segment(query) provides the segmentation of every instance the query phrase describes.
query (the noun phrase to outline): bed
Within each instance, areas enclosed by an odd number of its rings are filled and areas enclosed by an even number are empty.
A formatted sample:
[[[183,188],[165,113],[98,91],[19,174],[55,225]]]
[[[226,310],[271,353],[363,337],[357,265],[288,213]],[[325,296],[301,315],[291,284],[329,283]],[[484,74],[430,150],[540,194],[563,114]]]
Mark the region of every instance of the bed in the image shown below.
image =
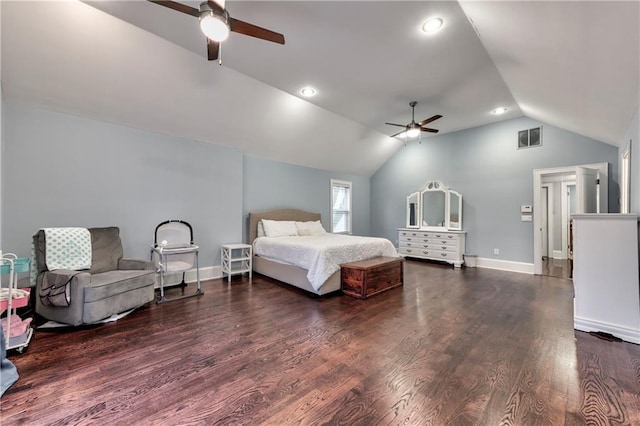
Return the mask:
[[[311,222],[320,221],[320,214],[293,209],[276,210],[249,214],[249,241],[253,246],[253,271],[317,295],[322,295],[340,290],[340,264],[381,256],[398,257],[397,251],[390,241],[383,238],[350,236],[333,234],[271,237],[261,236],[265,233],[258,229],[262,220],[280,221]]]

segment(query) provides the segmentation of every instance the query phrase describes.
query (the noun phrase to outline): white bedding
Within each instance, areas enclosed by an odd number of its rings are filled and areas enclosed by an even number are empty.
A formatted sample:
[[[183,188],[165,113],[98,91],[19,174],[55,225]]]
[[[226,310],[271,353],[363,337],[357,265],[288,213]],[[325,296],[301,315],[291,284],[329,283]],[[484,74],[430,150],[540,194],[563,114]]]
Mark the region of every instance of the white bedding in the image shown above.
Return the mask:
[[[398,257],[396,249],[389,240],[382,238],[332,234],[327,234],[318,236],[264,237],[255,238],[253,245],[254,254],[294,265],[304,269],[308,270],[307,279],[317,291],[332,274],[340,269],[340,264],[381,256]]]

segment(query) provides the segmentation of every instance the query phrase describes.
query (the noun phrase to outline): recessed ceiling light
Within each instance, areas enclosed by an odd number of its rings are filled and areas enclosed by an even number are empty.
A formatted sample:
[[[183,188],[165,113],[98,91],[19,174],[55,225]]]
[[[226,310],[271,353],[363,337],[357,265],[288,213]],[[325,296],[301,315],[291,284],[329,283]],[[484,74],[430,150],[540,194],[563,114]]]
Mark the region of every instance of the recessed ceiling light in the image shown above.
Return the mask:
[[[437,17],[433,17],[428,19],[423,23],[422,27],[422,31],[428,34],[431,34],[436,32],[440,30],[443,26],[444,22],[442,18]]]
[[[314,88],[310,87],[304,87],[300,92],[303,96],[307,97],[311,97],[315,95],[316,94],[316,90]]]
[[[499,107],[492,110],[492,114],[496,115],[500,115],[505,113],[509,110],[505,107]]]

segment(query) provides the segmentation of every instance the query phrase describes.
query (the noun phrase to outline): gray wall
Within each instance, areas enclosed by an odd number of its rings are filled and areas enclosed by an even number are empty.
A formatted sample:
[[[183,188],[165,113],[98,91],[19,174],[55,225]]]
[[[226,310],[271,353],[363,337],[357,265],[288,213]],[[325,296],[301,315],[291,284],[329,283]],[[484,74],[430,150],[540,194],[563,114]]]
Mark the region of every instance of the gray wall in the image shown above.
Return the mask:
[[[532,222],[520,222],[520,204],[533,204],[533,170],[537,169],[603,162],[609,162],[609,207],[611,212],[618,211],[618,148],[548,125],[523,117],[454,133],[425,138],[421,144],[414,142],[399,150],[371,179],[371,227],[372,235],[385,237],[396,243],[398,227],[404,227],[406,196],[420,188],[428,180],[440,180],[463,195],[463,226],[467,233],[466,251],[484,257],[533,263],[533,235]],[[543,147],[517,150],[517,131],[543,125]],[[500,250],[500,256],[493,256],[494,247]]]
[[[184,219],[193,225],[196,243],[201,246],[200,266],[219,265],[219,248],[222,243],[242,241],[242,153],[237,150],[49,111],[5,101],[2,111],[4,118],[4,149],[2,172],[2,249],[26,256],[30,254],[30,237],[40,227],[73,226],[91,227],[116,225],[120,227],[126,257],[148,258],[156,224],[168,219]]]
[[[331,228],[331,191],[330,187],[331,179],[338,179],[352,182],[352,206],[353,210],[352,223],[352,230],[355,235],[370,235],[370,181],[368,177],[349,175],[262,159],[250,156],[244,156],[244,227],[244,241],[248,239],[248,231],[246,227],[246,219],[249,212],[256,212],[284,208],[294,208],[321,213],[323,226],[330,232]]]

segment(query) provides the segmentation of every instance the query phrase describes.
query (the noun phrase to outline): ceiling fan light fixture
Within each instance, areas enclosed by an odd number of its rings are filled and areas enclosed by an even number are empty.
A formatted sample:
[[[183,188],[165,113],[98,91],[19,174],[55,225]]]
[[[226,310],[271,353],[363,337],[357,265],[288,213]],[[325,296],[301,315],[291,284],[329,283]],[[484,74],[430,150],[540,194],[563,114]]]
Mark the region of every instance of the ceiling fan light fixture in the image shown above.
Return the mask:
[[[227,39],[229,35],[229,27],[223,16],[218,15],[213,13],[213,11],[205,11],[200,16],[200,27],[202,32],[210,39],[217,42],[221,42]]]
[[[433,17],[428,19],[423,23],[422,27],[422,31],[428,34],[432,34],[435,33],[440,30],[443,26],[444,22],[442,18],[437,17]]]
[[[408,129],[406,133],[406,136],[410,138],[414,138],[419,136],[420,134],[420,129],[415,127],[414,128]]]

